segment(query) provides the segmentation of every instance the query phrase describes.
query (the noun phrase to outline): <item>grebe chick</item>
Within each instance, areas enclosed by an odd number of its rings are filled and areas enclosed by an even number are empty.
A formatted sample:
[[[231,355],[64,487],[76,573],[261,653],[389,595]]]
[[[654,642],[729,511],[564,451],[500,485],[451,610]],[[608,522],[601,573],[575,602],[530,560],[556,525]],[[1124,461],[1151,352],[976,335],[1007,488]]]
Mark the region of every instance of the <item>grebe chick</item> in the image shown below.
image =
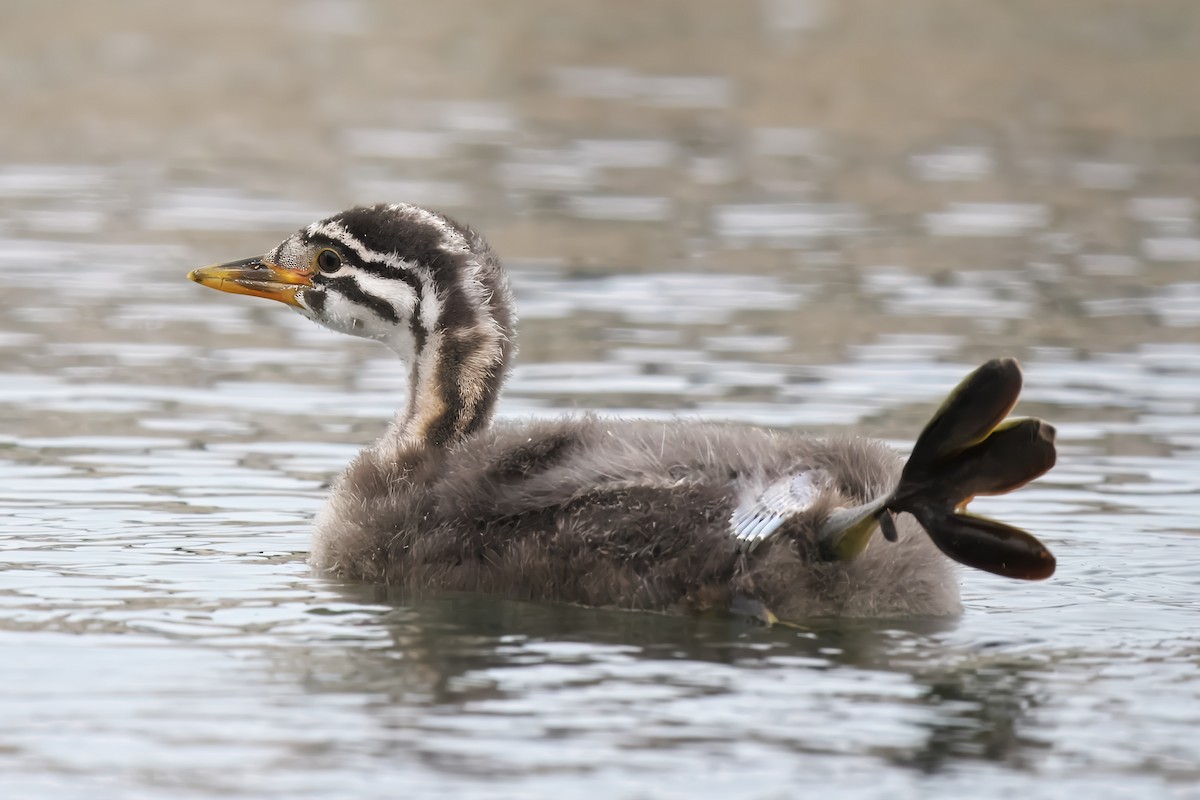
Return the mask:
[[[1055,559],[1035,537],[1003,523],[964,513],[971,497],[1008,492],[1045,473],[1055,463],[1054,429],[1038,419],[1005,420],[1021,390],[1021,370],[1014,359],[991,360],[964,379],[921,433],[907,462],[879,441],[847,436],[823,438],[715,422],[658,422],[600,417],[491,423],[514,351],[515,319],[507,276],[483,237],[445,216],[412,205],[380,205],[348,209],[296,232],[264,256],[194,270],[188,277],[213,289],[279,300],[329,329],[381,341],[408,365],[408,401],[381,439],[358,455],[338,480],[316,522],[312,562],[331,575],[403,587],[492,592],[519,598],[649,610],[729,610],[771,620],[833,615],[864,616],[948,615],[961,610],[954,561],[1010,577],[1039,580],[1054,573]]]

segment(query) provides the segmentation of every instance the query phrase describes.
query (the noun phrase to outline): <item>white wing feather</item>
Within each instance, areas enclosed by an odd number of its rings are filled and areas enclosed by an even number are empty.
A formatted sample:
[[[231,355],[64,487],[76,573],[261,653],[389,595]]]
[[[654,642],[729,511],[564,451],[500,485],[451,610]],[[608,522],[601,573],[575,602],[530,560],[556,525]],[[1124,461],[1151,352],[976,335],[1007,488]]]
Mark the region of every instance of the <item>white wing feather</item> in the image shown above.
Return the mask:
[[[741,550],[748,553],[773,536],[789,518],[809,509],[828,485],[829,477],[823,470],[815,469],[782,478],[769,485],[760,493],[745,500],[735,508],[730,518],[731,534],[737,539]]]

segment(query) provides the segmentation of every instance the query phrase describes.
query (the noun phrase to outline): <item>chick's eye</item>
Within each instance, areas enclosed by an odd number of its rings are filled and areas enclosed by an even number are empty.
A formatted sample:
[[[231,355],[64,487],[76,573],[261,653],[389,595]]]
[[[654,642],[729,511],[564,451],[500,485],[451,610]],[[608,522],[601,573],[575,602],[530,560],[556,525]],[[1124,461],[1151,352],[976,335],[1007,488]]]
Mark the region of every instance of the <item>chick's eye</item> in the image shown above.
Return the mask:
[[[342,258],[335,250],[327,248],[322,250],[316,255],[315,262],[317,267],[321,272],[326,273],[336,272],[342,266]]]

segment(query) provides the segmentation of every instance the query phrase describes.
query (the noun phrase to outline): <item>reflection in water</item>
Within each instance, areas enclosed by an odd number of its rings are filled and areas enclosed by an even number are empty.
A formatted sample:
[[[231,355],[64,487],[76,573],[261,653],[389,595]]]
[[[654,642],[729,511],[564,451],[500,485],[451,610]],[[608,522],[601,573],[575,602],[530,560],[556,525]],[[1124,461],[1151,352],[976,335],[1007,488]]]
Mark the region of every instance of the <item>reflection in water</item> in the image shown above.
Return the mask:
[[[928,723],[928,737],[919,750],[899,760],[930,774],[953,768],[962,760],[981,759],[1000,762],[1026,768],[1035,762],[1037,754],[1048,745],[1031,731],[1036,730],[1028,711],[1037,704],[1037,688],[1017,666],[1001,665],[977,665],[929,680],[921,702],[939,710],[939,715]]]
[[[484,776],[520,774],[521,742],[558,741],[567,753],[548,768],[568,772],[593,768],[606,750],[613,759],[631,745],[673,752],[700,741],[734,739],[765,751],[741,756],[767,759],[780,749],[801,760],[853,750],[925,773],[937,773],[966,758],[1024,765],[1046,745],[1024,729],[1032,725],[1028,712],[1037,705],[1039,660],[982,653],[948,664],[937,634],[954,626],[942,621],[898,623],[827,622],[797,629],[767,629],[738,620],[685,618],[523,603],[464,595],[424,597],[386,596],[389,607],[371,625],[387,632],[388,645],[291,652],[276,665],[279,672],[299,673],[307,691],[375,697],[369,708],[379,726],[390,727],[400,713],[417,758],[431,765]],[[853,706],[853,723],[820,723],[844,703]],[[346,588],[348,599],[385,599],[377,590]]]
[[[10,124],[0,131],[0,717],[0,793],[5,797],[489,797],[935,797],[1188,796],[1199,779],[1196,595],[1200,580],[1200,287],[1199,106],[1192,102],[1199,16],[1192,1],[1085,3],[814,0],[507,3],[390,4],[379,0],[269,0],[235,6],[96,1],[16,4],[0,33],[0,86]],[[699,415],[818,430],[848,426],[907,445],[947,386],[989,355],[1020,355],[1029,379],[1020,411],[1054,421],[1062,447],[1059,467],[1019,496],[977,500],[980,510],[1044,533],[1061,560],[1052,582],[1022,586],[964,573],[965,617],[950,626],[819,621],[797,630],[452,596],[409,598],[328,583],[307,571],[307,525],[330,479],[403,403],[404,373],[386,351],[321,331],[283,309],[220,301],[183,280],[187,268],[268,248],[291,229],[355,202],[430,203],[478,226],[508,260],[522,313],[521,358],[500,413],[550,415],[591,409],[659,417]]]

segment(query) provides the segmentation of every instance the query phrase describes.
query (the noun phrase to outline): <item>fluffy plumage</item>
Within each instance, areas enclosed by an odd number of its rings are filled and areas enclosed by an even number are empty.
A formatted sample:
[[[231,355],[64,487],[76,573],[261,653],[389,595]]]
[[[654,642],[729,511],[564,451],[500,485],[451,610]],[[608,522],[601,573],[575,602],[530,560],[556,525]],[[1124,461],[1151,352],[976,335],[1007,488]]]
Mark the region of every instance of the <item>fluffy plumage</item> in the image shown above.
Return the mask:
[[[491,429],[448,450],[417,449],[399,458],[382,443],[361,453],[342,476],[317,521],[312,562],[341,576],[403,586],[496,592],[522,598],[641,609],[728,610],[735,595],[753,599],[780,617],[942,615],[960,610],[955,569],[910,517],[901,517],[899,542],[877,542],[852,561],[824,561],[817,538],[818,524],[832,507],[861,503],[894,487],[902,462],[895,452],[875,440],[847,438],[817,439],[738,426],[610,420],[590,416],[582,419],[493,425]],[[791,519],[775,537],[745,556],[730,533],[730,514],[742,498],[758,493],[779,476],[822,467],[833,477],[833,485],[808,512]]]
[[[947,557],[1014,577],[1044,577],[1053,571],[1053,557],[1030,535],[1002,524],[960,513],[972,495],[1011,491],[1053,464],[1053,429],[1037,420],[1001,424],[1020,390],[1020,370],[1012,360],[991,361],[961,384],[920,437],[909,466],[881,442],[852,437],[812,438],[747,426],[610,419],[598,417],[492,424],[492,415],[514,351],[512,298],[502,266],[481,236],[444,216],[408,205],[353,208],[298,231],[265,256],[196,270],[190,278],[218,289],[276,299],[334,330],[381,340],[409,364],[409,402],[382,438],[358,456],[336,483],[316,523],[312,562],[332,575],[414,589],[475,590],[522,598],[640,609],[695,611],[740,609],[767,619],[835,615],[864,616],[947,615],[960,610],[956,572]],[[786,493],[794,476],[818,476],[803,498]],[[868,542],[880,524],[888,541]],[[770,533],[756,540],[745,532],[769,529]]]

